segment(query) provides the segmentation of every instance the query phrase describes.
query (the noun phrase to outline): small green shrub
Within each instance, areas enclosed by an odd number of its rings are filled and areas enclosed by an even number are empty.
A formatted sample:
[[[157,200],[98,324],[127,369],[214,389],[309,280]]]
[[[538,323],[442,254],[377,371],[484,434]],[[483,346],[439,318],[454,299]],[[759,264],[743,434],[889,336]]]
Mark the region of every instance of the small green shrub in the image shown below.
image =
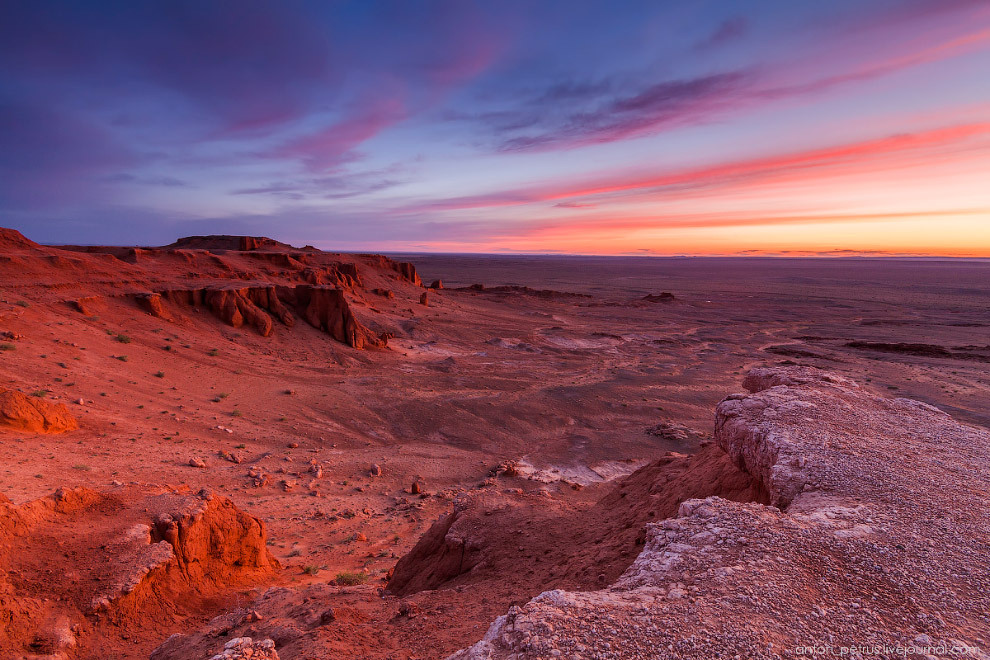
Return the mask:
[[[115,338],[117,342],[125,344],[131,343],[132,339],[127,335],[122,333],[118,333]]]
[[[360,572],[345,571],[339,573],[335,576],[334,581],[337,585],[344,586],[351,586],[365,583],[368,579],[368,575]]]
[[[11,351],[16,350],[16,346],[14,344],[10,343],[0,343],[0,351]]]

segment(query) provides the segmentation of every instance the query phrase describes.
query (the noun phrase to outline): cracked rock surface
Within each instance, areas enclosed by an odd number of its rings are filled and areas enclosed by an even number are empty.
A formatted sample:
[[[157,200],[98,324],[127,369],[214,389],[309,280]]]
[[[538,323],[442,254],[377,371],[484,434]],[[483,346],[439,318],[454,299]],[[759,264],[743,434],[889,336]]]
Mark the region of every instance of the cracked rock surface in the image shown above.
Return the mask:
[[[869,394],[847,379],[808,368],[753,369],[745,383],[753,392],[729,396],[716,407],[716,442],[741,466],[766,486],[773,505],[735,503],[717,497],[684,501],[677,517],[650,524],[648,544],[630,568],[610,588],[589,592],[547,591],[496,620],[480,642],[451,656],[451,660],[553,658],[768,658],[809,657],[809,649],[854,657],[990,657],[990,582],[989,433],[961,424],[931,405],[905,399],[888,399]]]

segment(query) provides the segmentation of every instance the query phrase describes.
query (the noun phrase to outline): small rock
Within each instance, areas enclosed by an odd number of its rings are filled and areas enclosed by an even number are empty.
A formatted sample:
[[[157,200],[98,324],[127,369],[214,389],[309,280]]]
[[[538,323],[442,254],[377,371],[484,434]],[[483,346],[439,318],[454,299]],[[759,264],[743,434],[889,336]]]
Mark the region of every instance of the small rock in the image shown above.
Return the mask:
[[[195,457],[189,458],[189,464],[191,467],[202,468],[208,467],[205,461]]]

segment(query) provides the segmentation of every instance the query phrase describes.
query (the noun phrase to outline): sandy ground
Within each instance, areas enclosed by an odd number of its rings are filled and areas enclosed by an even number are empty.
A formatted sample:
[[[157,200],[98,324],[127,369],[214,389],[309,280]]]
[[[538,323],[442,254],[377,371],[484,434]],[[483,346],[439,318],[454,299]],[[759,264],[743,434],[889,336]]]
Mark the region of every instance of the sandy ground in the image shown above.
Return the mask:
[[[429,307],[419,305],[420,288],[395,282],[395,301],[360,295],[363,316],[395,334],[386,350],[356,351],[301,322],[263,338],[248,327],[230,328],[208,313],[185,309],[168,322],[143,312],[129,299],[111,297],[117,285],[108,277],[92,317],[65,303],[79,293],[65,284],[38,286],[45,276],[28,272],[16,280],[8,267],[0,284],[0,331],[9,333],[0,356],[0,386],[66,403],[82,426],[60,436],[0,430],[0,492],[19,504],[66,486],[112,487],[116,483],[215,489],[268,526],[270,550],[285,567],[278,584],[323,586],[344,570],[365,573],[369,583],[345,591],[349,607],[372,602],[390,570],[459,494],[478,489],[502,461],[519,461],[527,470],[504,483],[567,508],[586,508],[608,491],[606,483],[672,451],[692,454],[712,429],[714,407],[753,365],[789,362],[819,366],[854,378],[878,393],[895,393],[934,404],[963,422],[990,426],[990,264],[983,262],[520,258],[403,255],[416,263],[425,282],[442,278],[446,289],[429,292]],[[485,602],[429,657],[440,657],[474,639],[511,600],[535,595],[527,592]],[[578,294],[457,289],[473,284],[523,286]],[[201,611],[161,632],[187,631],[218,612]],[[142,641],[117,657],[145,657],[165,636]],[[663,290],[675,294],[671,303],[640,300]],[[679,433],[648,433],[662,421],[675,424]],[[190,467],[191,457],[204,460],[206,468]],[[918,343],[943,349],[903,348]],[[422,618],[408,628],[413,638]]]

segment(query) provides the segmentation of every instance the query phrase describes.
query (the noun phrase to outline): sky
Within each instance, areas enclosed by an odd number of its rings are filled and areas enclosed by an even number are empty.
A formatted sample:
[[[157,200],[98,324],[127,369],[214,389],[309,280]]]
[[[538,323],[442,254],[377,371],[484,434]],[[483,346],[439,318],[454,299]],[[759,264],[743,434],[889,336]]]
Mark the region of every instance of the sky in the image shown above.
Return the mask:
[[[913,255],[990,256],[990,3],[983,0],[677,1],[322,1],[14,2],[0,5],[0,223],[43,243],[162,245],[185,235],[219,233],[265,235],[290,243],[344,251],[621,254],[648,255]]]

